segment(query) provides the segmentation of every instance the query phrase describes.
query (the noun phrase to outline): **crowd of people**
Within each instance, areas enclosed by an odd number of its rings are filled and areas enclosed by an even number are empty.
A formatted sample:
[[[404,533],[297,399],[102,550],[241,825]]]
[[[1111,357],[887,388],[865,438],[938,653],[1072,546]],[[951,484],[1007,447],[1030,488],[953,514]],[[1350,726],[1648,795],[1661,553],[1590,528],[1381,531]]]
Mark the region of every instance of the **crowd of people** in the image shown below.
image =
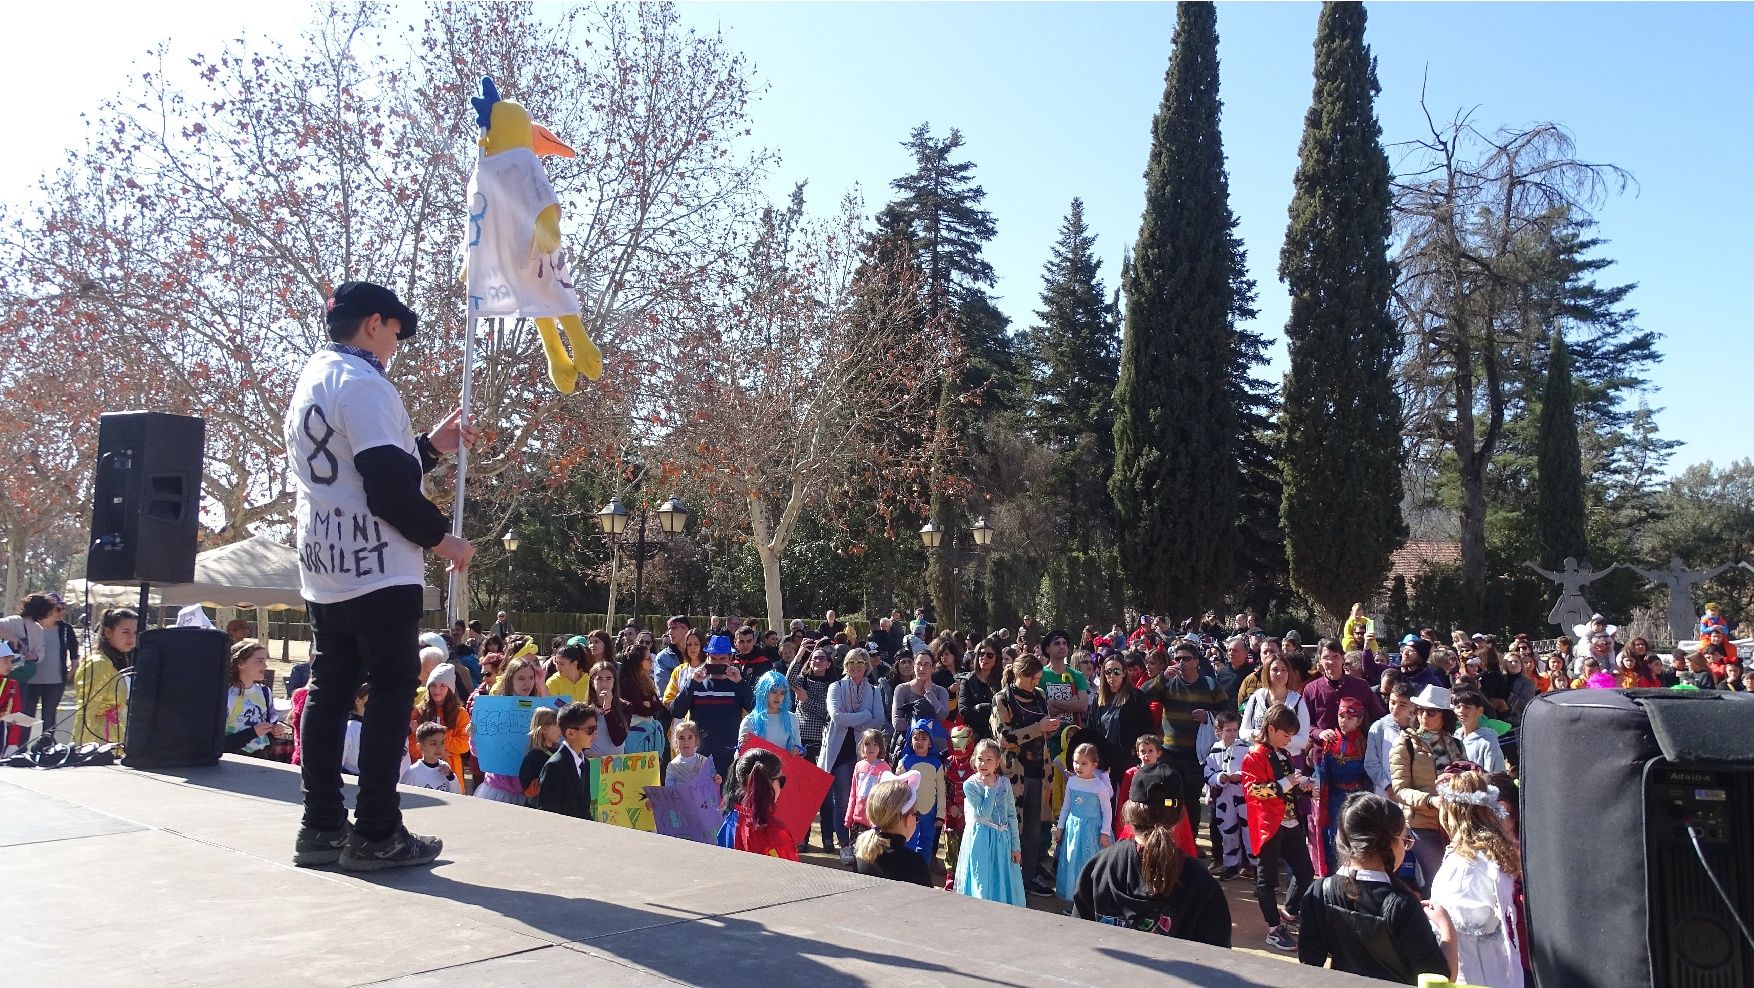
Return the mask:
[[[1521,988],[1529,965],[1516,822],[1518,728],[1531,701],[1546,691],[1599,688],[1750,689],[1726,623],[1713,604],[1700,619],[1701,638],[1663,655],[1596,617],[1579,647],[1562,637],[1542,656],[1526,634],[1502,644],[1491,635],[1412,630],[1386,650],[1358,611],[1331,638],[1273,637],[1242,613],[1229,626],[1146,616],[1130,629],[1043,630],[1031,622],[981,637],[890,614],[859,634],[829,611],[821,625],[768,629],[753,620],[671,618],[662,637],[633,628],[538,640],[515,632],[505,615],[421,635],[419,688],[409,714],[402,782],[591,819],[590,758],[641,751],[659,753],[665,786],[686,786],[709,774],[723,795],[719,845],[796,860],[811,842],[859,872],[1021,906],[1034,897],[1091,920],[1230,947],[1232,924],[1222,882],[1251,881],[1271,946],[1304,961],[1409,984],[1426,972],[1494,988]],[[105,612],[91,654],[81,661],[58,597],[36,593],[0,625],[0,712],[52,713],[66,683],[76,690],[75,741],[120,741],[137,623],[131,610]],[[283,710],[266,683],[268,650],[241,626],[232,630],[224,744],[230,752],[298,762],[308,668],[293,669]],[[564,697],[535,711],[517,775],[480,772],[472,746],[470,711],[482,695]],[[774,812],[786,781],[781,758],[748,739],[806,758],[833,778],[813,833],[789,834]],[[359,686],[343,750],[343,769],[357,773],[359,730],[372,688]],[[5,744],[23,747],[30,729],[6,724]]]

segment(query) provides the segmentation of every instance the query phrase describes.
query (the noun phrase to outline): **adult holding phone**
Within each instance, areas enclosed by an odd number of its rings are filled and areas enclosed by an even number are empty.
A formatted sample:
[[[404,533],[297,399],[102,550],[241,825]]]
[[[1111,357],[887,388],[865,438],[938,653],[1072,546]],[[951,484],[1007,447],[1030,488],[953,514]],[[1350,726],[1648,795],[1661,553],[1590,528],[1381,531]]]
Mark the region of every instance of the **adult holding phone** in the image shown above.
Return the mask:
[[[706,643],[706,661],[693,669],[676,699],[669,707],[675,718],[688,717],[696,723],[701,735],[701,750],[713,758],[716,773],[728,779],[736,752],[739,727],[743,717],[755,708],[752,687],[744,681],[741,668],[730,661],[732,654],[731,638],[716,634]]]
[[[422,492],[421,477],[475,435],[457,410],[428,434],[417,436],[386,368],[401,341],[416,335],[420,320],[390,289],[367,282],[348,282],[335,289],[325,313],[331,342],[312,356],[299,376],[283,425],[289,471],[295,490],[301,587],[313,631],[311,680],[301,726],[304,815],[295,845],[295,865],[335,864],[351,870],[374,870],[430,863],[443,849],[440,839],[410,834],[402,823],[397,785],[418,677],[425,549],[444,559],[453,573],[469,566],[474,547],[449,532],[449,520]],[[370,685],[359,741],[359,791],[351,828],[342,794],[341,757],[346,724],[360,685]]]

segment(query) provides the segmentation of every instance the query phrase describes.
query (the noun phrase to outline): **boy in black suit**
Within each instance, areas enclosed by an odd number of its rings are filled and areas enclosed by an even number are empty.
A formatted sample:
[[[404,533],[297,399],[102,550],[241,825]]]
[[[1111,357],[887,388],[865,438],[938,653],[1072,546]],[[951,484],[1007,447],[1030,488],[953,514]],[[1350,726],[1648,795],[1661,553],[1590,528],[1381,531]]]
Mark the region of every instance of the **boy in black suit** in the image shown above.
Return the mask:
[[[564,743],[544,765],[541,771],[536,805],[539,809],[584,819],[593,818],[586,754],[599,727],[601,714],[596,706],[575,701],[562,710],[557,719]]]

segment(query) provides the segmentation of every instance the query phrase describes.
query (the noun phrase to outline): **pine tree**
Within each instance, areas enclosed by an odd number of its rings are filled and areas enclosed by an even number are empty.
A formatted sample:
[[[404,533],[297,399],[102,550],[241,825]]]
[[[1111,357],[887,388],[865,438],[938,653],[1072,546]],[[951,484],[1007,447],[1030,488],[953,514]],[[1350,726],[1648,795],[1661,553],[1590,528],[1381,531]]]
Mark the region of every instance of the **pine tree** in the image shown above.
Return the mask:
[[[973,162],[956,160],[965,143],[961,132],[953,128],[943,140],[933,137],[929,124],[920,124],[903,144],[914,155],[914,170],[890,183],[899,196],[885,211],[890,225],[907,228],[922,276],[926,322],[938,324],[953,340],[957,359],[947,360],[940,376],[935,444],[938,456],[930,482],[929,518],[946,532],[963,528],[950,507],[964,492],[953,454],[966,457],[982,448],[982,425],[977,415],[992,415],[1004,407],[1006,397],[1014,393],[1015,366],[1006,317],[993,305],[987,292],[994,284],[994,271],[981,252],[997,231],[991,214],[981,207],[986,193],[973,179]],[[953,568],[936,552],[928,562],[927,585],[941,620],[955,623]]]
[[[1235,239],[1221,139],[1216,17],[1212,3],[1180,3],[1164,94],[1153,124],[1141,228],[1126,282],[1126,315],[1116,396],[1115,464],[1109,487],[1115,503],[1121,564],[1134,601],[1149,611],[1196,615],[1232,587],[1241,477],[1238,459],[1237,338],[1233,322],[1246,307],[1237,290],[1242,276],[1240,244]]]
[[[1095,238],[1086,227],[1082,200],[1074,199],[1043,273],[1044,284],[1036,324],[1025,334],[1024,350],[1030,376],[1029,400],[1023,416],[1031,437],[1054,452],[1057,465],[1048,483],[1068,501],[1066,517],[1097,523],[1107,514],[1107,476],[1112,464],[1113,397],[1118,373],[1118,330],[1099,275],[1100,261],[1094,254]]]
[[[1537,455],[1537,522],[1543,566],[1555,568],[1567,557],[1588,558],[1586,502],[1570,360],[1562,330],[1556,326],[1551,332],[1546,379],[1542,392]]]
[[[1402,516],[1400,409],[1392,375],[1402,339],[1388,309],[1394,274],[1386,253],[1391,231],[1390,173],[1372,103],[1378,88],[1374,62],[1364,41],[1366,14],[1362,4],[1329,2],[1322,7],[1315,45],[1314,96],[1306,116],[1288,230],[1278,269],[1292,296],[1287,330],[1290,369],[1286,379],[1282,425],[1283,520],[1292,583],[1328,621],[1336,621],[1353,602],[1369,599],[1380,592],[1391,554],[1407,537]]]

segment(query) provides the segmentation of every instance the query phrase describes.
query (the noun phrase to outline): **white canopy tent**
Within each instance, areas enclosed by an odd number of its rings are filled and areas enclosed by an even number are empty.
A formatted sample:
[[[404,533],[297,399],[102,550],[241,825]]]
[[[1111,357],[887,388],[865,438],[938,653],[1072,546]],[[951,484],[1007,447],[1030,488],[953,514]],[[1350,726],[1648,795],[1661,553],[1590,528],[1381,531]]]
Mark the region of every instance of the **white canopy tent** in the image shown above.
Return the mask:
[[[196,603],[211,607],[259,608],[267,610],[302,609],[305,605],[300,593],[299,562],[297,551],[263,534],[197,554],[194,581],[186,584],[152,585],[150,603],[154,606],[182,606]],[[138,604],[139,587],[90,584],[91,603],[112,606]],[[64,586],[70,600],[82,600],[87,591],[87,580],[72,580]],[[433,587],[423,587],[424,608],[434,611],[438,606],[438,591]]]

